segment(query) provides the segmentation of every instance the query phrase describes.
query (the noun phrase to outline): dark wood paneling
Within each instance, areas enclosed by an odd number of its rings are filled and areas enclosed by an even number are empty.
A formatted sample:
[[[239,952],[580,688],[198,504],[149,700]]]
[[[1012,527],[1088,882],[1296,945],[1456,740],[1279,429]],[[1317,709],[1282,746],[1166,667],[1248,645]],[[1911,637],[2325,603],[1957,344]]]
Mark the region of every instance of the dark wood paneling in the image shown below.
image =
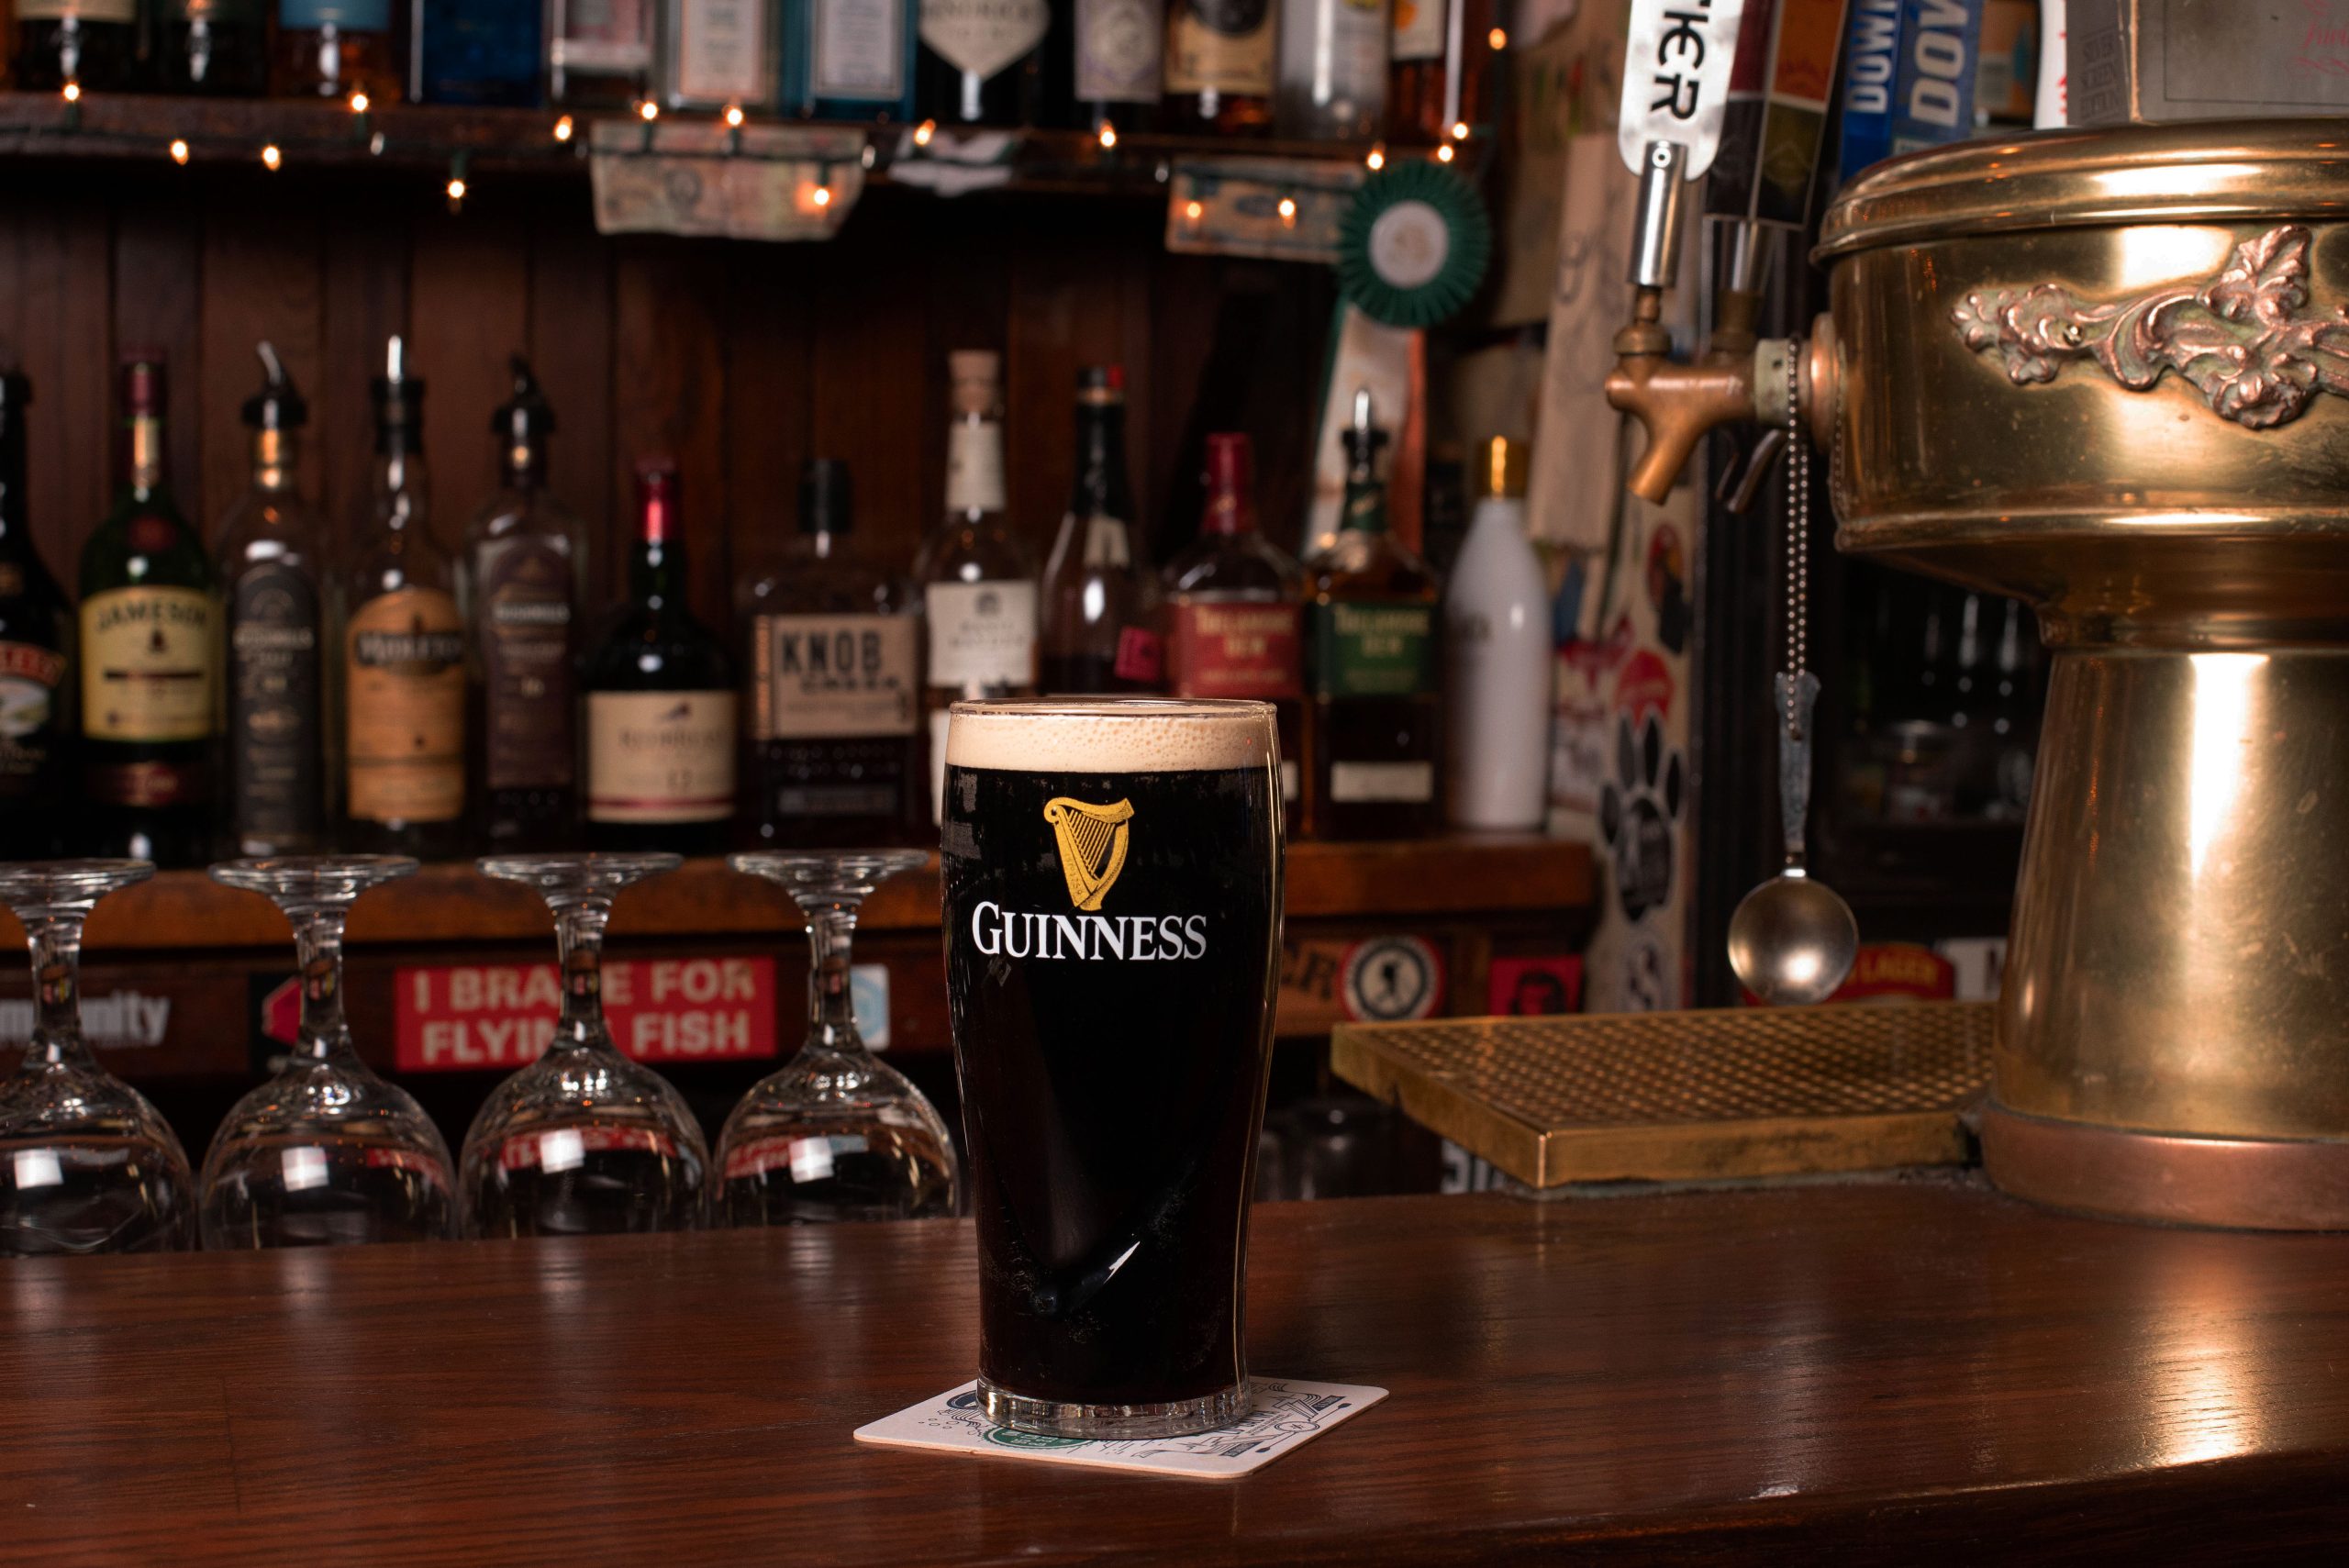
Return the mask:
[[[823,272],[823,252],[807,248],[741,245],[728,249],[729,339],[725,414],[733,586],[738,601],[744,585],[778,568],[786,543],[797,528],[796,491],[802,463],[813,455],[814,408],[823,398],[812,381],[814,320],[820,313],[816,292]]]
[[[241,420],[241,406],[262,384],[262,372],[255,348],[261,340],[272,342],[298,387],[318,385],[323,364],[321,236],[314,216],[298,206],[277,214],[266,226],[215,221],[204,226],[200,395],[180,400],[181,425],[197,424],[202,437],[201,489],[181,483],[192,507],[200,495],[199,525],[209,541],[224,514],[250,484],[250,432]],[[317,496],[323,477],[316,462],[305,464],[304,489]]]
[[[351,539],[370,517],[373,459],[370,382],[383,372],[388,337],[406,330],[408,313],[408,233],[405,214],[362,191],[342,191],[328,198],[323,206],[323,364],[313,398],[314,466],[323,476],[326,514],[339,539]]]
[[[918,260],[926,232],[916,207],[879,203],[853,216],[851,224],[874,226],[867,246],[829,246],[814,255],[812,300],[818,304],[812,332],[810,455],[838,458],[851,464],[860,548],[873,561],[903,568],[942,503],[943,437],[941,424],[926,417],[927,395],[935,388],[942,421],[946,347],[928,331]],[[936,238],[948,230],[951,216],[928,233]],[[925,480],[934,450],[939,477]]]
[[[483,202],[459,215],[429,211],[413,221],[408,328],[415,369],[428,383],[424,421],[432,483],[432,537],[452,553],[459,548],[467,524],[499,484],[497,448],[490,431],[494,412],[512,393],[509,357],[528,345],[529,229],[525,217],[512,207]],[[562,398],[554,395],[558,422],[562,418]]]
[[[614,528],[626,527],[628,494],[612,488],[607,470],[613,423],[613,297],[611,252],[594,233],[591,211],[574,188],[548,187],[529,203],[529,352],[535,370],[557,403],[558,430],[550,448],[551,487],[585,519],[593,541],[619,538]],[[625,589],[618,550],[603,551],[612,571],[596,573],[615,596]]]
[[[206,499],[204,405],[207,401],[201,333],[206,261],[201,208],[183,182],[173,181],[163,189],[142,180],[139,198],[116,206],[112,259],[115,336],[121,349],[155,347],[167,354],[173,377],[173,415],[165,434],[170,470],[178,496],[193,509]]]
[[[725,461],[726,343],[723,312],[727,295],[724,257],[720,249],[640,239],[621,246],[616,262],[613,343],[615,388],[611,493],[621,499],[630,495],[635,466],[643,456],[662,455],[677,462],[683,487],[693,608],[707,626],[726,625],[731,600],[726,530],[731,514]],[[626,550],[625,534],[614,531],[614,554]]]

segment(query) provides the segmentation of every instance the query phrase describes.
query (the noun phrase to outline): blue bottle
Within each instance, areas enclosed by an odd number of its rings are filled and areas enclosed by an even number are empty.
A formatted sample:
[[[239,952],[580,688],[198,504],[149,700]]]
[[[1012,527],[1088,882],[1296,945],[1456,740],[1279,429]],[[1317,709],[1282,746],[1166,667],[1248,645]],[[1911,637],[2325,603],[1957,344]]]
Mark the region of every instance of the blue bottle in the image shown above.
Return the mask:
[[[831,121],[912,121],[913,112],[918,0],[785,0],[783,73],[785,112],[800,117]]]
[[[410,96],[419,102],[486,106],[536,106],[542,102],[540,73],[543,56],[541,0],[416,0],[411,12]]]

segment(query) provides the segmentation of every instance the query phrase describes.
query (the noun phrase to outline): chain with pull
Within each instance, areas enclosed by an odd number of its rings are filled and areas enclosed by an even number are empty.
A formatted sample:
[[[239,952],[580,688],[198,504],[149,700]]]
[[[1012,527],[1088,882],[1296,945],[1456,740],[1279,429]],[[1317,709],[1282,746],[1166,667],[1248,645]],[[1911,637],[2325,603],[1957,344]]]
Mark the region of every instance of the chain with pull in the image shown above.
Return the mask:
[[[1787,478],[1785,559],[1787,598],[1785,673],[1791,680],[1807,670],[1808,644],[1810,463],[1809,446],[1799,427],[1801,355],[1789,352],[1786,360],[1787,384],[1785,457]]]

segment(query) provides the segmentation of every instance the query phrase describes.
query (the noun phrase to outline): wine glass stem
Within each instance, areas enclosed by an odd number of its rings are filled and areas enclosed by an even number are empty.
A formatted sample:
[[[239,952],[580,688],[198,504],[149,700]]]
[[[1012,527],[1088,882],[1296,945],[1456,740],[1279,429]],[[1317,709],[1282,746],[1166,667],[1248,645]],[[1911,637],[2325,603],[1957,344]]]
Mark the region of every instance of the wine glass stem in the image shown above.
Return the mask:
[[[349,1040],[342,998],[342,945],[347,910],[338,907],[305,908],[291,915],[302,983],[300,1030],[297,1050],[304,1055],[323,1060]]]
[[[600,951],[609,916],[609,900],[584,900],[563,906],[555,913],[562,985],[562,1010],[553,1042],[554,1049],[584,1049],[607,1037],[601,1001]]]
[[[25,921],[32,960],[36,1010],[31,1049],[37,1058],[49,1064],[92,1068],[96,1064],[82,1035],[79,1009],[79,962],[83,917],[75,913],[38,915]]]
[[[810,1045],[843,1053],[862,1054],[864,1051],[854,1022],[852,980],[852,951],[858,913],[855,904],[832,904],[807,911],[811,952],[809,989]]]

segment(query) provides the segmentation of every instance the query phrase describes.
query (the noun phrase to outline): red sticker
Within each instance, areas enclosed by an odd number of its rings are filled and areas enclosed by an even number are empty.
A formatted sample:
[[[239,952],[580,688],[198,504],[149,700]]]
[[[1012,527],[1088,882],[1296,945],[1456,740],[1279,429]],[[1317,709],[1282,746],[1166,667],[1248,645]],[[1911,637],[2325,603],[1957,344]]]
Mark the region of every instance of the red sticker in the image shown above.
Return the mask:
[[[1112,671],[1118,679],[1154,684],[1162,678],[1163,663],[1162,639],[1155,632],[1138,627],[1127,627],[1120,631]]]
[[[621,1051],[637,1061],[664,1062],[771,1058],[776,1055],[776,973],[771,957],[607,961],[602,970],[603,1002],[611,1034]],[[556,965],[550,963],[402,967],[395,975],[396,1067],[405,1072],[512,1070],[536,1059],[551,1040],[561,1006]]]

